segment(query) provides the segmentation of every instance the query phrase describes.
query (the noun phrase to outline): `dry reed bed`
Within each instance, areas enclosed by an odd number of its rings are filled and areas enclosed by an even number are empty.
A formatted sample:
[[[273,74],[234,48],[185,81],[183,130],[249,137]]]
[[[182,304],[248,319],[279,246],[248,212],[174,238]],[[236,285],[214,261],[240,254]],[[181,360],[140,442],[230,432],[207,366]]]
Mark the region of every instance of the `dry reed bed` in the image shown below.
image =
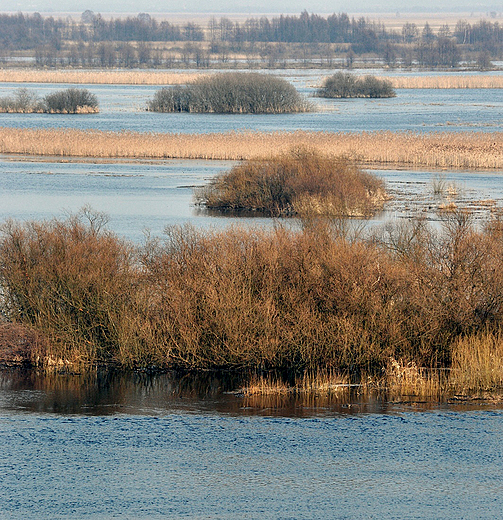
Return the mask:
[[[162,85],[177,85],[189,83],[208,74],[199,72],[189,72],[183,73],[148,71],[95,70],[91,71],[77,70],[53,70],[49,71],[28,69],[0,69],[0,82],[7,82],[22,83],[26,82],[45,83],[98,84]],[[426,88],[431,89],[460,88],[489,88],[496,89],[503,88],[503,75],[472,74],[454,75],[407,77],[385,76],[378,78],[390,81],[393,88],[414,89]]]
[[[445,167],[456,169],[474,168],[481,169],[503,169],[503,132],[452,133],[448,132],[425,133],[399,132],[387,132],[338,133],[297,131],[293,132],[239,132],[204,134],[137,133],[128,131],[108,132],[93,130],[47,129],[17,129],[0,127],[0,153],[36,155],[112,158],[175,158],[198,159],[239,160],[275,155],[294,148],[306,147],[330,155],[344,155],[363,164]]]
[[[139,85],[176,85],[189,83],[202,76],[203,74],[197,72],[193,73],[184,73],[141,71],[113,71],[101,70],[93,71],[71,70],[53,70],[49,71],[35,70],[18,70],[0,69],[0,82],[27,83],[59,83],[82,84],[116,84]]]
[[[493,76],[495,75],[473,75],[469,75],[437,76],[399,77],[382,77],[378,79],[384,79],[391,82],[393,88],[398,89],[499,89],[503,88],[503,75]]]

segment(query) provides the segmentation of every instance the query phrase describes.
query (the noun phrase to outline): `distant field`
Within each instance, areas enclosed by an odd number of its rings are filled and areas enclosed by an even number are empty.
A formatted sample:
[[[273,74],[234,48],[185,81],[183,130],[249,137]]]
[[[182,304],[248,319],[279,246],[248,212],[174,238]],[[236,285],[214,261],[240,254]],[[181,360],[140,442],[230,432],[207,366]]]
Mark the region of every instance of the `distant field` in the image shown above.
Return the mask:
[[[402,26],[406,23],[414,23],[422,28],[426,21],[435,32],[443,25],[449,25],[452,30],[460,19],[473,23],[478,21],[482,18],[488,18],[487,12],[481,11],[450,13],[409,13],[405,12],[397,13],[372,13],[350,12],[350,10],[344,9],[350,18],[364,18],[383,23],[387,29],[394,29],[400,31]],[[280,13],[187,13],[173,12],[175,13],[150,13],[152,17],[158,20],[166,20],[176,24],[182,24],[190,22],[196,23],[202,26],[206,26],[211,18],[219,18],[224,17],[241,23],[250,18],[259,18],[264,16],[270,19],[280,16]],[[41,12],[42,17],[65,18],[69,17],[76,20],[80,20],[81,12]],[[138,12],[122,13],[100,11],[100,13],[104,19],[111,19],[124,18],[137,16]],[[338,8],[332,11],[314,13],[326,17],[334,13],[340,13]],[[300,12],[286,12],[282,14],[298,15]],[[493,20],[501,20],[501,15]]]
[[[438,167],[454,169],[503,169],[503,132],[450,133],[446,132],[430,133],[390,132],[337,133],[300,131],[290,132],[234,132],[218,134],[161,134],[126,132],[105,132],[93,130],[84,131],[68,129],[26,129],[0,128],[0,153],[58,156],[113,158],[172,158],[238,160],[269,156],[297,147],[307,147],[332,155],[344,155],[354,159],[362,165],[402,165],[406,167]]]

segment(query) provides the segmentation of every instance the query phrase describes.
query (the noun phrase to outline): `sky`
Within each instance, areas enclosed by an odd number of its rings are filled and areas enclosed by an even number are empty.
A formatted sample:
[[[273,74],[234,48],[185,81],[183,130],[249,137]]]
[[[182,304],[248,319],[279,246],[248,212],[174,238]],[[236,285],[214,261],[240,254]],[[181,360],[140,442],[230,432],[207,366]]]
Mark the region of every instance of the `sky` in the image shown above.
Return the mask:
[[[494,11],[503,13],[503,0],[335,0],[214,0],[205,2],[200,0],[2,0],[0,11],[46,12],[73,12],[80,13],[88,9],[98,13],[137,13],[141,12],[156,13],[184,12],[191,13],[241,13],[260,14],[299,13],[305,9],[311,13],[340,13],[419,12],[485,12]]]

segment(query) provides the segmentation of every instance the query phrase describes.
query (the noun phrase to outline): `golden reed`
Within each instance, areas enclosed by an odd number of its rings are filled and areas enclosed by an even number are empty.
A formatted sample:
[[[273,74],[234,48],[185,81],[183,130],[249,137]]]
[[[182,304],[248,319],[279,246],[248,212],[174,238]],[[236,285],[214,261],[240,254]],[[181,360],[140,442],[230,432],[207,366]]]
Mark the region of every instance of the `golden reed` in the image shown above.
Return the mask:
[[[196,79],[207,74],[196,71],[192,72],[138,71],[114,70],[47,70],[25,69],[0,69],[0,82],[25,83],[61,83],[84,84],[117,84],[140,85],[177,85],[190,83]],[[383,76],[378,78],[390,81],[394,89],[451,89],[481,88],[498,89],[503,88],[503,75],[498,76],[486,74],[461,74],[457,75],[427,76],[410,77],[406,76]]]
[[[49,129],[20,129],[0,127],[0,153],[15,154],[101,158],[123,158],[156,159],[174,158],[197,159],[241,160],[257,157],[266,157],[290,150],[294,147],[305,147],[322,152],[326,155],[344,155],[364,165],[403,165],[409,167],[446,167],[456,169],[503,169],[503,132],[481,132],[467,133],[445,132],[423,133],[381,131],[383,132],[341,133],[296,131],[292,132],[240,132],[197,134],[110,132],[93,130]]]
[[[60,83],[83,84],[116,84],[139,85],[176,85],[190,83],[203,74],[197,72],[191,73],[183,73],[148,71],[119,71],[97,70],[92,71],[74,70],[53,70],[47,71],[43,70],[21,69],[0,69],[0,82],[25,83]]]
[[[378,78],[390,81],[393,87],[397,89],[499,89],[503,88],[503,76],[495,76],[479,74],[475,75],[467,75],[463,74],[461,75],[427,76],[405,77],[384,77]]]

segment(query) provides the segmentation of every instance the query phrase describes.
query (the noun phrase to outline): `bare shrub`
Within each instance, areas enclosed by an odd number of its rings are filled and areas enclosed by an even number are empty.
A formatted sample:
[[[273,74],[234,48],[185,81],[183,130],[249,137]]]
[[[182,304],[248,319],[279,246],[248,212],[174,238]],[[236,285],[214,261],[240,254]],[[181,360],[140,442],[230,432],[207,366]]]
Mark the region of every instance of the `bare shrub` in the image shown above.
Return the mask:
[[[240,211],[244,210],[259,211],[271,216],[290,215],[360,216],[367,215],[382,207],[385,198],[384,183],[374,175],[361,171],[354,163],[344,157],[331,158],[313,150],[301,148],[266,159],[249,160],[216,177],[213,182],[199,193],[199,203],[211,209]]]
[[[86,89],[81,89],[71,88],[46,95],[43,100],[39,100],[36,94],[32,93],[27,88],[20,88],[15,93],[14,97],[10,97],[0,98],[0,112],[21,113],[61,113],[66,114],[89,113],[94,113],[98,112],[98,102],[97,97]]]
[[[100,218],[88,213],[62,221],[3,224],[0,245],[1,312],[8,320],[32,327],[50,342],[36,347],[42,360],[57,366],[68,363],[118,363],[124,366],[207,368],[250,367],[254,368],[331,369],[338,373],[394,374],[396,391],[408,387],[417,393],[423,382],[433,391],[434,385],[424,368],[453,367],[457,370],[472,363],[470,337],[483,333],[498,339],[486,342],[487,359],[501,359],[500,331],[503,320],[503,231],[498,221],[481,231],[474,228],[468,215],[459,212],[447,215],[444,229],[437,233],[421,221],[367,239],[348,237],[329,221],[314,221],[299,231],[277,226],[273,230],[234,228],[221,231],[203,231],[188,227],[168,227],[165,240],[153,240],[136,249],[104,230]],[[486,372],[492,361],[484,362],[481,372]],[[499,372],[491,384],[499,384]]]
[[[84,113],[94,113],[98,111],[98,102],[97,97],[86,89],[69,88],[64,90],[49,94],[44,97],[44,101],[45,111],[51,113],[65,113],[69,114]]]
[[[0,98],[0,112],[19,113],[26,113],[43,112],[44,110],[43,102],[39,100],[36,94],[32,93],[26,88],[18,88],[15,92],[13,97],[8,97]]]
[[[148,102],[147,109],[151,111],[164,112],[242,113],[269,114],[309,111],[310,106],[300,95],[292,85],[285,80],[268,75],[257,73],[222,73],[201,77],[189,85],[170,88],[164,88],[157,92],[152,100]]]
[[[374,76],[368,75],[360,77],[353,74],[340,71],[325,80],[321,88],[317,90],[316,96],[327,98],[386,98],[395,97],[396,95],[390,81],[377,78]]]
[[[81,214],[66,221],[32,222],[25,224],[9,221],[2,226],[2,239],[0,243],[0,277],[3,294],[3,310],[10,320],[21,322],[31,326],[42,332],[50,339],[52,349],[46,355],[73,361],[93,362],[110,359],[119,338],[118,329],[131,285],[136,277],[131,268],[131,252],[128,247],[107,231],[102,230],[97,218],[86,219],[86,214]]]

